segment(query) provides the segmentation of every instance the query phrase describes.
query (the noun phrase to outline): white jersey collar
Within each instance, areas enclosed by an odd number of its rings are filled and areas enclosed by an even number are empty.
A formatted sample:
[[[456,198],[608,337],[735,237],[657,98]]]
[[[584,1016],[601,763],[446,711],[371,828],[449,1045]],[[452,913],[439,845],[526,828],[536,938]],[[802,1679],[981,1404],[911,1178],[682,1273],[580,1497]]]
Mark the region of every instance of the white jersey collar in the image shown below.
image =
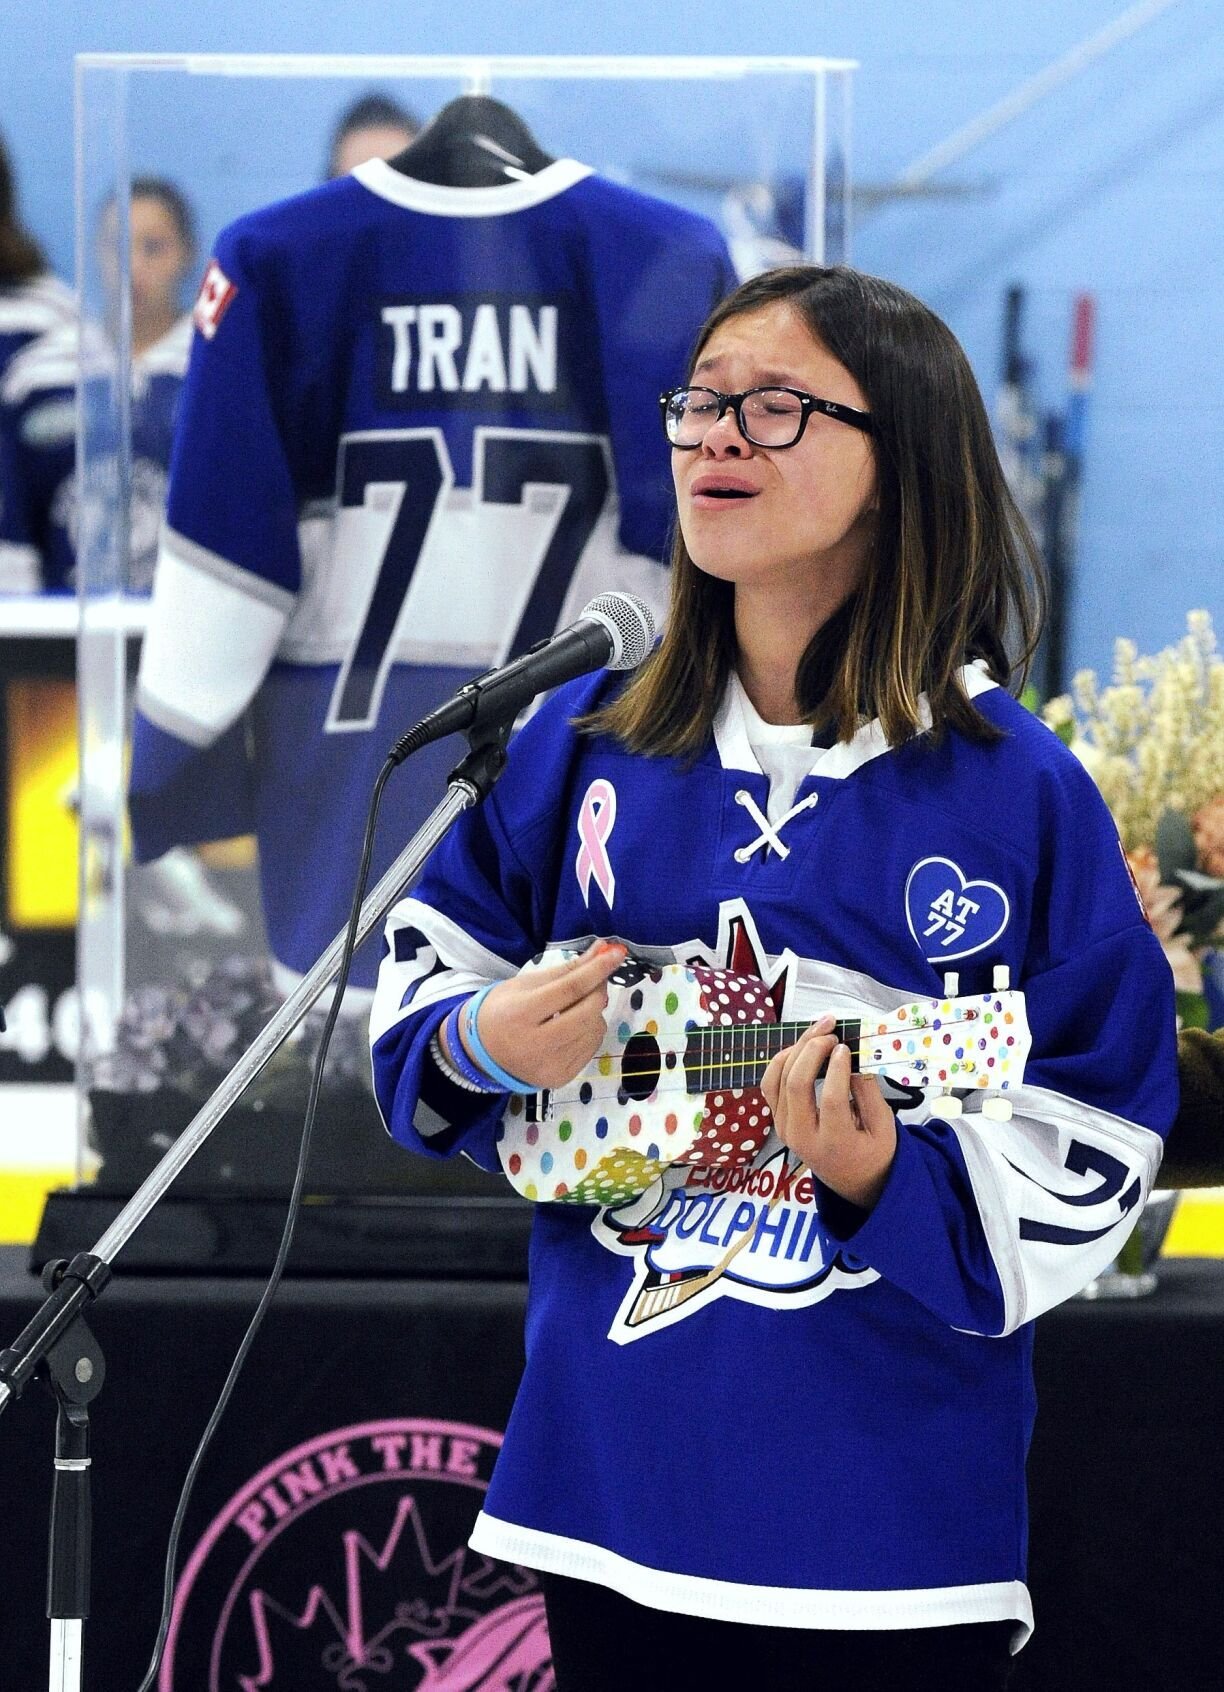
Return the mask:
[[[535,174],[497,186],[474,188],[455,187],[417,180],[401,173],[384,160],[371,160],[357,166],[350,174],[366,188],[386,200],[410,210],[440,216],[463,217],[489,217],[522,211],[554,197],[592,174],[592,168],[569,158],[560,158]]]
[[[714,739],[724,769],[763,773],[750,743],[748,718],[745,713],[743,686],[733,670],[714,721]],[[832,778],[844,778],[865,764],[889,751],[890,747],[878,719],[862,724],[849,742],[840,742],[830,748],[813,747],[813,761],[809,774]],[[979,659],[961,668],[960,679],[968,696],[972,699],[998,686],[989,674],[984,660]],[[930,727],[931,717],[926,695],[919,699],[919,734]]]

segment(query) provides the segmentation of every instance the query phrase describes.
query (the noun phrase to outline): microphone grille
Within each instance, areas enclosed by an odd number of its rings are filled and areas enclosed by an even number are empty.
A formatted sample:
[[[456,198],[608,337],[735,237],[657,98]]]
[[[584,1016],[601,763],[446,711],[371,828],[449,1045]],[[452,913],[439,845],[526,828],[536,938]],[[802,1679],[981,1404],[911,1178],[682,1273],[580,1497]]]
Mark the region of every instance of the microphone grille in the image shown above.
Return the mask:
[[[605,667],[614,670],[630,670],[639,666],[650,650],[655,637],[655,627],[652,612],[646,603],[637,596],[622,592],[608,592],[589,602],[581,614],[584,619],[598,620],[609,630],[613,640],[613,652]]]

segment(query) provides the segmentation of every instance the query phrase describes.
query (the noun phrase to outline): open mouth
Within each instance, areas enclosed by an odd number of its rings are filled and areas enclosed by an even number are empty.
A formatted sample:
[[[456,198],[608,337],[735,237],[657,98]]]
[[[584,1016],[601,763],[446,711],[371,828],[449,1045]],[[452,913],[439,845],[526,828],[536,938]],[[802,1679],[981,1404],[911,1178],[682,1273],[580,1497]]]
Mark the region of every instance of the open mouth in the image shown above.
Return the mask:
[[[691,490],[691,497],[697,500],[719,500],[723,501],[746,500],[755,497],[759,490],[751,487],[728,482],[717,482],[710,480],[699,480]]]

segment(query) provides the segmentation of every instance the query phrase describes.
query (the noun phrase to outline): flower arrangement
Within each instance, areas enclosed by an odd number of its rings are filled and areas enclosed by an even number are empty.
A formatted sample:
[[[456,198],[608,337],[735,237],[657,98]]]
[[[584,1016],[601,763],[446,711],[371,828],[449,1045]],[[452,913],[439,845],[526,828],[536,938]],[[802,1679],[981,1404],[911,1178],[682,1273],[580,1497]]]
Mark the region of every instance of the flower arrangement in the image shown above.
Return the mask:
[[[95,1057],[86,1069],[90,1090],[136,1096],[169,1087],[201,1103],[227,1074],[282,1005],[267,960],[235,956],[216,963],[197,961],[187,966],[181,983],[141,985],[129,994],[117,1026],[114,1048]],[[304,1103],[329,1004],[327,999],[311,1009],[243,1096],[267,1105],[300,1108]],[[323,1081],[323,1097],[334,1093],[346,1100],[351,1091],[370,1093],[370,1070],[365,1019],[345,1016],[338,1021],[330,1046]]]
[[[199,959],[186,964],[178,982],[142,984],[127,995],[111,1049],[95,1054],[86,1066],[91,1118],[91,1148],[99,1160],[97,1181],[112,1192],[130,1192],[144,1180],[280,1007],[282,1002],[265,959],[234,955],[218,962]],[[179,1193],[285,1192],[292,1183],[299,1155],[304,1108],[328,1006],[316,1004],[249,1086],[177,1184]],[[414,1190],[413,1160],[404,1158],[383,1128],[372,1093],[365,1017],[344,1015],[337,1021],[324,1072],[307,1176],[311,1193],[389,1193]]]
[[[1183,640],[1151,657],[1141,656],[1133,640],[1116,641],[1113,684],[1102,688],[1091,669],[1075,674],[1072,693],[1050,700],[1040,713],[1091,773],[1112,814],[1148,915],[1173,971],[1183,1025],[1209,1026],[1220,1018],[1218,968],[1224,941],[1224,666],[1208,611],[1190,611]]]

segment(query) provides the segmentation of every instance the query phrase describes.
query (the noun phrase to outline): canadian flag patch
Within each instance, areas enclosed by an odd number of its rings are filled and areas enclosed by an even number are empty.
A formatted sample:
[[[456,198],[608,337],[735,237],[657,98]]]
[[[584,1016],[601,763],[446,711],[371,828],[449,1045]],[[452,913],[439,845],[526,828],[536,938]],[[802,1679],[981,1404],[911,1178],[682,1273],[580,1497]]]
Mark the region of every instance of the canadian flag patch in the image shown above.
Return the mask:
[[[229,280],[215,259],[210,259],[193,312],[193,320],[196,327],[206,340],[213,340],[222,319],[237,293],[237,286]]]

